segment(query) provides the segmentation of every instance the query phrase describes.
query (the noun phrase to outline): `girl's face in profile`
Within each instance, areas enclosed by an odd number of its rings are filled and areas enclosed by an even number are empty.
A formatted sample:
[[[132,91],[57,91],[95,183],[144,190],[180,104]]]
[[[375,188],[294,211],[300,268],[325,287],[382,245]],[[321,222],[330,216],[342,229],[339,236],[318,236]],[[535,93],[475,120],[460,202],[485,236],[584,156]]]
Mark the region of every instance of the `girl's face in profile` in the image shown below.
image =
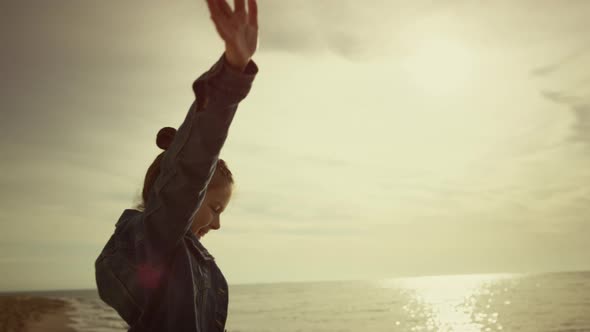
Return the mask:
[[[211,230],[216,230],[220,229],[220,216],[229,203],[232,194],[233,184],[227,183],[220,186],[209,188],[206,193],[205,197],[193,220],[191,227],[191,230],[199,240]]]

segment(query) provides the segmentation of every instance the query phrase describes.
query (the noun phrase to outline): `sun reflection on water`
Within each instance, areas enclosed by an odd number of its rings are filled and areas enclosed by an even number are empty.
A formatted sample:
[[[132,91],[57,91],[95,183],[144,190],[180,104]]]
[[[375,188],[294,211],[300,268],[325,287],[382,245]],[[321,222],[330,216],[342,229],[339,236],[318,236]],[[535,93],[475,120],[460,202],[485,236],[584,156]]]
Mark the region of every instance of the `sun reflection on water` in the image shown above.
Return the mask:
[[[478,332],[503,331],[503,327],[498,321],[499,314],[493,311],[491,304],[493,300],[495,288],[491,287],[505,279],[514,278],[514,275],[504,274],[506,275],[470,275],[422,277],[386,280],[382,281],[381,287],[399,289],[408,299],[407,303],[402,308],[408,318],[406,322],[395,321],[395,325],[402,327],[407,331]]]

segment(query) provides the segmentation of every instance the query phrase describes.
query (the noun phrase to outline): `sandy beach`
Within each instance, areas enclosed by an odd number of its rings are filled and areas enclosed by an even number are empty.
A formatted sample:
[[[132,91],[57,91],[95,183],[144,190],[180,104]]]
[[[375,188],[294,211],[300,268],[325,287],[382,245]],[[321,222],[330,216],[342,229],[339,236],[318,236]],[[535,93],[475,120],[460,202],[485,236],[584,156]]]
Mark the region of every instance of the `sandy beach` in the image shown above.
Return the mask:
[[[71,309],[68,303],[63,300],[28,296],[20,295],[22,296],[0,296],[0,331],[7,332],[75,332],[75,330],[67,326],[70,321],[67,315],[67,311]]]

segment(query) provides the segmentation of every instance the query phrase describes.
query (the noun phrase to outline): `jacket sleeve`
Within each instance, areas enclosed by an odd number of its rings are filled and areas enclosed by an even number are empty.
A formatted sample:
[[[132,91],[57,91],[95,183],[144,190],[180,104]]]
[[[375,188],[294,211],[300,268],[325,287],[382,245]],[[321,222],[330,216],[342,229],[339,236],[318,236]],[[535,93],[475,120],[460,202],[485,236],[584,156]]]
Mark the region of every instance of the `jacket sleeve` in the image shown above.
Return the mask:
[[[229,128],[240,101],[246,97],[250,90],[253,81],[258,71],[257,65],[251,60],[242,73],[229,66],[223,54],[213,66],[193,83],[193,90],[196,99],[190,108],[183,122],[179,127],[173,141],[162,157],[160,172],[148,197],[143,216],[141,238],[149,260],[158,265],[167,261],[172,250],[179,244],[183,237],[190,229],[192,216],[199,209],[216,166],[220,151],[227,137]]]

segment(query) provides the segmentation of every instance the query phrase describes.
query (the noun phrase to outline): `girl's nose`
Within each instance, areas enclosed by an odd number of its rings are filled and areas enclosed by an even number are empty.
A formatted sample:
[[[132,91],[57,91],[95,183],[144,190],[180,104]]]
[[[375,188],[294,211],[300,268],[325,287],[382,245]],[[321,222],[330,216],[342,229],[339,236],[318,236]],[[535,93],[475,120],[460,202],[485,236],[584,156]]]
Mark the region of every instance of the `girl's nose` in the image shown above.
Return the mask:
[[[210,226],[210,228],[216,230],[220,229],[220,218],[218,217],[216,217],[213,221]]]

